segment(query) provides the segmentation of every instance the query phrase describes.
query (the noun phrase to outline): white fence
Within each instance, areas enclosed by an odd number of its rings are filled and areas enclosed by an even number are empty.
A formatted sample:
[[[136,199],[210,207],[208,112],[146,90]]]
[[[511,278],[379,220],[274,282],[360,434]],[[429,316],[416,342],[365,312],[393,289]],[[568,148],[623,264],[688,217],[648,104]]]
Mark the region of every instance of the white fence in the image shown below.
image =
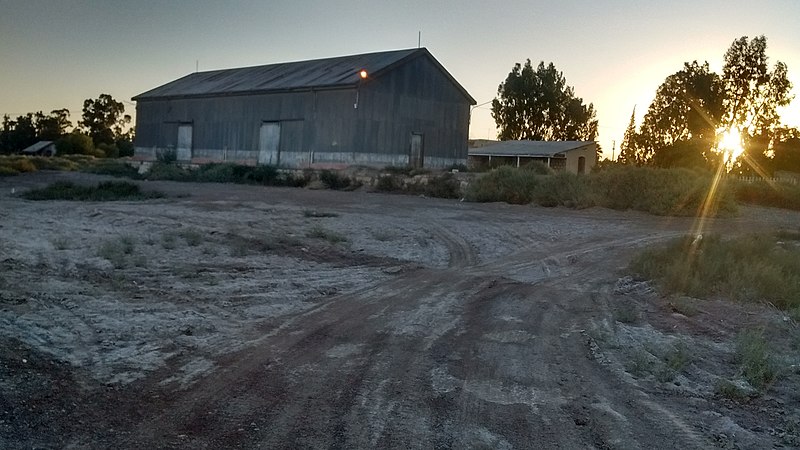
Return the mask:
[[[760,177],[730,176],[729,178],[740,181],[752,183],[758,183],[762,182],[771,183],[783,183],[797,185],[798,183],[798,178],[790,177],[776,177],[768,178]]]

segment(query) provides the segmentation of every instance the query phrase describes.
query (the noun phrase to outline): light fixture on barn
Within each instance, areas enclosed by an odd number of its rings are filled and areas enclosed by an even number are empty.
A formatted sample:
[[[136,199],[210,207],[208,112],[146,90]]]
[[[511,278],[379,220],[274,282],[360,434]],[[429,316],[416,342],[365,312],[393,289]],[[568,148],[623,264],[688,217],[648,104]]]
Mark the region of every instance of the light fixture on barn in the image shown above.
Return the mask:
[[[359,76],[362,80],[366,80],[368,77],[368,73],[366,69],[361,69],[359,72]],[[359,95],[359,89],[360,83],[358,86],[357,84],[356,95],[354,105],[354,109],[358,109]]]

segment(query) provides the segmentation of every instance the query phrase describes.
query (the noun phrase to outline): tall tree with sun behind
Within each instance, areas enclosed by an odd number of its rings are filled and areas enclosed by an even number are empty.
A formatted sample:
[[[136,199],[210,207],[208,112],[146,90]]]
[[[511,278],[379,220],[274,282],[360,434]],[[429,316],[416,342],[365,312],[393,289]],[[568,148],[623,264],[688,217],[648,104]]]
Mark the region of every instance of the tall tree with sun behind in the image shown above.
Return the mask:
[[[667,77],[658,89],[655,97],[645,114],[638,138],[638,160],[660,167],[693,167],[713,164],[717,160],[711,152],[716,134],[716,130],[723,116],[724,85],[719,75],[711,71],[707,62],[702,64],[695,61],[691,63],[685,63],[683,69]]]
[[[717,74],[709,69],[708,63],[685,63],[683,69],[668,77],[657,90],[656,95],[645,116],[637,137],[637,159],[651,165],[663,167],[707,167],[716,165],[722,160],[726,161],[729,169],[744,172],[751,171],[753,166],[762,166],[781,125],[778,109],[789,104],[792,99],[790,95],[791,84],[788,80],[786,64],[778,61],[770,71],[768,63],[766,37],[760,36],[751,40],[744,36],[735,40],[725,54],[722,75]]]
[[[752,136],[771,134],[779,126],[780,118],[777,112],[778,107],[787,106],[792,99],[789,93],[792,86],[788,79],[787,66],[778,60],[773,69],[769,70],[766,52],[767,45],[765,36],[758,36],[749,41],[746,36],[735,41],[725,54],[722,79],[725,89],[725,95],[723,104],[725,111],[723,126],[738,127],[741,133]]]
[[[770,72],[766,52],[767,45],[765,36],[758,36],[749,41],[746,36],[735,40],[724,56],[723,81],[725,88],[725,116],[720,127],[722,134],[738,133],[741,137],[740,146],[733,150],[731,165],[738,172],[764,172],[766,163],[766,154],[775,144],[775,132],[780,126],[780,118],[778,108],[789,104],[792,99],[790,95],[791,85],[788,79],[788,70],[785,64],[778,61]],[[734,154],[738,151],[741,155]]]

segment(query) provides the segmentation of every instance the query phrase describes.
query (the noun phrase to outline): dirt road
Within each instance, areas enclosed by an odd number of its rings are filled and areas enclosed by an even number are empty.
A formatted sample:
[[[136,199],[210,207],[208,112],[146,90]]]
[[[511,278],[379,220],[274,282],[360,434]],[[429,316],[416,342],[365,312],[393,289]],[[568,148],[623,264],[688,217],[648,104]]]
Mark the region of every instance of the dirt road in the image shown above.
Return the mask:
[[[626,262],[640,248],[685,233],[694,221],[596,209],[578,211],[463,202],[382,194],[144,181],[141,187],[166,192],[169,198],[144,202],[85,203],[24,201],[11,194],[61,178],[92,182],[103,177],[58,173],[0,179],[0,448],[759,448],[800,445],[798,374],[790,371],[769,393],[742,404],[719,396],[714,387],[719,378],[735,376],[731,341],[741,327],[768,325],[790,345],[797,329],[779,313],[764,307],[706,301],[695,318],[675,314],[648,284],[626,278]],[[748,208],[740,217],[712,222],[712,227],[730,232],[769,228],[797,228],[799,214]],[[691,356],[691,362],[667,378],[657,366],[679,342]],[[634,370],[645,357],[650,370]],[[797,349],[786,348],[790,358],[798,358]]]

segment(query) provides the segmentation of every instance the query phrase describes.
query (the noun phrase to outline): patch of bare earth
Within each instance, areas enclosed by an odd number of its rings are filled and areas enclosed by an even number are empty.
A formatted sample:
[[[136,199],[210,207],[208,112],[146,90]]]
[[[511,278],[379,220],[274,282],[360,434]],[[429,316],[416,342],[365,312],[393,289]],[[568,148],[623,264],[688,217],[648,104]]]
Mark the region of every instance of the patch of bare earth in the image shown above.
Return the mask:
[[[648,283],[626,278],[625,265],[635,250],[687,232],[693,221],[595,209],[581,211],[458,202],[405,196],[207,184],[141,182],[143,188],[167,192],[167,199],[138,202],[30,202],[11,194],[59,179],[93,182],[104,178],[82,174],[42,173],[0,180],[0,448],[665,448],[760,448],[800,446],[798,351],[800,344],[795,324],[768,306],[692,301],[692,315],[686,315],[686,299],[661,298]],[[718,380],[738,377],[733,357],[733,339],[741,329],[764,327],[785,371],[762,395],[733,400],[717,393]],[[797,213],[748,209],[738,218],[711,222],[714,228],[728,232],[796,226]]]

